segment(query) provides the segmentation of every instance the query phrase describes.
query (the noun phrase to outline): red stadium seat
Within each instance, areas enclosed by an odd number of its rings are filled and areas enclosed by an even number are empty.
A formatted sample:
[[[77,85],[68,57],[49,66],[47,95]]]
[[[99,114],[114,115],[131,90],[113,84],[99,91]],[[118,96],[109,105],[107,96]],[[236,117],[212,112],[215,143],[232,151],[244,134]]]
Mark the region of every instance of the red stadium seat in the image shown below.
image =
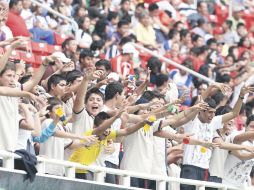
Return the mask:
[[[31,42],[32,48],[32,52],[36,54],[43,55],[47,55],[48,53],[48,48],[46,47],[48,47],[46,43],[43,43]]]
[[[26,63],[30,63],[31,64],[35,62],[35,58],[34,54],[33,54],[29,52],[20,51],[19,53],[20,57],[20,59],[24,60]]]
[[[11,54],[10,59],[20,60],[20,56],[19,51],[15,50],[13,50]]]
[[[56,45],[60,45],[61,46],[64,41],[69,37],[63,34],[60,34],[54,33],[55,43]]]
[[[47,47],[48,51],[48,54],[51,54],[55,52],[62,51],[62,50],[61,46],[55,45],[49,45],[48,43]]]
[[[45,57],[46,56],[36,55],[35,56],[35,60],[32,64],[34,68],[38,68],[42,63]]]

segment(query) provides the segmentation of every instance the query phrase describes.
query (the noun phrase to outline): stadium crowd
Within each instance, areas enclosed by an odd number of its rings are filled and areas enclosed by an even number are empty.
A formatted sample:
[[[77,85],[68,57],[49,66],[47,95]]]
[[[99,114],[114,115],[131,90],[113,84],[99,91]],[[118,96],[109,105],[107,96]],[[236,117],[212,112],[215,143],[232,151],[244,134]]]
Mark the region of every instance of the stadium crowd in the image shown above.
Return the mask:
[[[227,184],[243,189],[254,189],[254,183],[254,86],[254,56],[253,52],[254,42],[254,29],[252,24],[254,5],[252,1],[233,0],[233,15],[229,18],[229,1],[220,0],[198,1],[196,7],[191,0],[41,0],[42,3],[69,18],[73,18],[78,24],[78,30],[74,32],[72,23],[55,15],[43,8],[34,4],[29,0],[10,0],[10,2],[0,1],[0,124],[0,149],[10,151],[25,150],[30,154],[37,155],[51,159],[66,160],[86,165],[95,165],[157,175],[178,177]],[[136,48],[134,42],[215,81],[210,83]],[[12,55],[16,50],[27,53],[40,54],[44,57],[43,62],[37,65]],[[41,51],[35,52],[28,47],[31,42],[53,46],[61,45],[58,50],[47,54]],[[156,189],[155,181],[131,178],[131,186],[143,188]],[[64,176],[64,167],[46,164],[46,174]],[[76,169],[76,178],[93,180],[93,172]],[[195,190],[194,186],[169,183],[168,190]],[[116,175],[105,174],[105,182],[118,184],[120,180]],[[58,38],[65,38],[59,43]]]

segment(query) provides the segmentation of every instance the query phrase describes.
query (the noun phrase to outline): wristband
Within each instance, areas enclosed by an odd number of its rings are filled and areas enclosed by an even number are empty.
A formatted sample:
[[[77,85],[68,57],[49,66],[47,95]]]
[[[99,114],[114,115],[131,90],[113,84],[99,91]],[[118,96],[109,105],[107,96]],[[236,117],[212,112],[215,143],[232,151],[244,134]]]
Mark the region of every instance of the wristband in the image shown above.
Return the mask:
[[[189,144],[190,142],[190,137],[187,137],[183,138],[183,142],[182,140],[183,144]]]

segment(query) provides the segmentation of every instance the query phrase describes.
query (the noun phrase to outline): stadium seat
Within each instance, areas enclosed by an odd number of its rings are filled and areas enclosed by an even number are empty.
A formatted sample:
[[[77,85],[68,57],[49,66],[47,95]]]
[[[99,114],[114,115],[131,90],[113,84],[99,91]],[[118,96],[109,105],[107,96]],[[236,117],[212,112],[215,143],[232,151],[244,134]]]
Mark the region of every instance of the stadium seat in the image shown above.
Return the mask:
[[[33,56],[35,57],[35,60],[32,64],[34,68],[38,68],[42,63],[45,57],[46,56],[37,55]]]
[[[30,53],[32,52],[19,51],[20,59],[24,60],[27,64],[28,63],[33,64],[35,62],[35,58],[34,54]]]
[[[33,53],[41,55],[47,55],[48,53],[48,48],[46,47],[48,47],[46,43],[43,43],[31,42],[32,50]]]
[[[51,45],[47,44],[48,54],[51,54],[58,51],[62,51],[62,50],[61,46],[55,45]]]
[[[63,34],[54,33],[55,43],[56,45],[60,45],[61,46],[64,41],[69,37]]]

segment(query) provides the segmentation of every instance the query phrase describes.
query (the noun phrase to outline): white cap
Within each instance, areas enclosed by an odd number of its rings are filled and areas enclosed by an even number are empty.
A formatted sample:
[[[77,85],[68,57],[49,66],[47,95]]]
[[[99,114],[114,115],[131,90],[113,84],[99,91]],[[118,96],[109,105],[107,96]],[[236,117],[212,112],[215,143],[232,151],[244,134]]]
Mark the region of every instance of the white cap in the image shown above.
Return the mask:
[[[122,52],[123,54],[128,53],[138,54],[138,52],[135,48],[131,43],[128,43],[124,44],[122,48]]]
[[[64,53],[60,52],[54,52],[52,55],[58,58],[63,62],[66,63],[68,63],[72,60],[71,59],[67,58]]]

